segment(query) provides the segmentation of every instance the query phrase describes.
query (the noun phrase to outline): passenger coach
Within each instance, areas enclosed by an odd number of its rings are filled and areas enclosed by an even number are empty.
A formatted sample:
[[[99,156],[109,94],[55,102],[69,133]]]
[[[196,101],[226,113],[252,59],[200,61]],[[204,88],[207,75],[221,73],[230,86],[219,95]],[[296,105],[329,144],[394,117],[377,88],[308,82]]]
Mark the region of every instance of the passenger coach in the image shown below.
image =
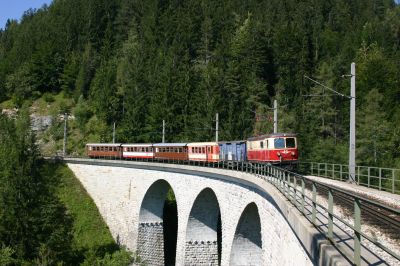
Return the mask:
[[[118,144],[98,143],[88,143],[90,144],[86,144],[86,151],[88,156],[92,158],[109,157],[116,157],[120,158],[122,154],[122,150],[121,145],[123,144],[118,143]]]
[[[159,143],[157,144],[153,144],[154,158],[158,159],[173,160],[188,160],[188,153],[187,144],[185,143]]]
[[[151,144],[122,144],[122,154],[123,158],[129,158],[148,159],[152,159],[154,158],[153,145]]]
[[[195,143],[189,143],[187,144],[188,150],[188,157],[190,161],[201,161],[214,162],[218,162],[219,160],[219,146],[217,142],[199,142]]]

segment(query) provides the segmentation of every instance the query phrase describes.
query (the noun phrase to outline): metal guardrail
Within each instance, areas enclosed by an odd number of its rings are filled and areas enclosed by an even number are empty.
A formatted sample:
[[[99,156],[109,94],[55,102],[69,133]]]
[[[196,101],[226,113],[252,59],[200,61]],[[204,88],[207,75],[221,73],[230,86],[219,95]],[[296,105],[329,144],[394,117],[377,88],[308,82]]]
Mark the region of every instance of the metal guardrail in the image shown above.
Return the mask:
[[[392,168],[385,168],[366,166],[356,166],[356,183],[359,185],[384,191],[390,192],[394,194],[400,194],[400,169]],[[348,165],[327,163],[309,162],[298,162],[299,172],[303,174],[319,176],[342,181],[346,181],[349,174]]]
[[[238,161],[220,161],[216,162],[194,161],[169,160],[157,159],[124,159],[117,157],[101,157],[101,159],[148,162],[178,164],[195,166],[217,168],[243,172],[253,174],[275,186],[303,215],[307,219],[320,231],[325,234],[326,238],[335,246],[355,265],[361,265],[362,256],[361,255],[362,245],[361,240],[364,238],[374,245],[394,258],[400,261],[400,255],[379,242],[362,230],[361,223],[361,212],[363,204],[375,206],[380,210],[384,210],[398,216],[400,215],[400,210],[373,201],[368,199],[328,185],[308,178],[302,175],[268,164]],[[353,217],[353,223],[351,224],[334,211],[334,196],[338,193],[343,194],[352,199],[354,204]],[[340,243],[343,239],[338,238],[336,232],[343,231],[343,225],[353,232],[353,243],[352,255],[347,248],[345,251]],[[326,208],[322,202],[318,202],[317,195],[327,191],[328,202]],[[308,193],[312,196],[307,196],[306,185],[312,185]],[[312,167],[313,171],[320,171],[330,172],[325,168],[316,170]],[[63,160],[63,157],[57,157],[58,159]],[[337,173],[334,170],[333,177]],[[322,217],[327,220],[321,220]],[[80,157],[87,159],[87,157]]]

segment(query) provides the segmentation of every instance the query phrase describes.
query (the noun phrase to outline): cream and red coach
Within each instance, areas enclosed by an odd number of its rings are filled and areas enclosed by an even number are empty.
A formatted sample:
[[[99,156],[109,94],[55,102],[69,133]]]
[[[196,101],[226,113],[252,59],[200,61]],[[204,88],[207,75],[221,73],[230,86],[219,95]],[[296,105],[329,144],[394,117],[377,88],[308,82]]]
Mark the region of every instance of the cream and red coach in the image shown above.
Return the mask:
[[[191,161],[201,161],[214,162],[218,162],[219,160],[219,146],[217,142],[198,142],[194,143],[189,143],[187,144],[188,150],[188,159]]]
[[[131,158],[144,159],[153,159],[154,157],[154,151],[153,144],[122,144],[122,157],[124,158],[128,158],[133,159]]]

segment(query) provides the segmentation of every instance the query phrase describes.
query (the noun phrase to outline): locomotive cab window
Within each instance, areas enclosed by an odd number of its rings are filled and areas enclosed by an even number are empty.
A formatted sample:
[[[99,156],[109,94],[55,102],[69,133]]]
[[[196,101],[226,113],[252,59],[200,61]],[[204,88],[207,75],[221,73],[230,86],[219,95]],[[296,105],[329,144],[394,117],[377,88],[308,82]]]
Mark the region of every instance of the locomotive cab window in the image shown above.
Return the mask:
[[[264,148],[264,144],[263,141],[260,141],[260,148],[263,149]]]
[[[285,148],[285,142],[284,138],[278,138],[274,139],[274,148],[276,149],[280,149]]]
[[[286,138],[286,148],[294,148],[296,147],[295,138]]]

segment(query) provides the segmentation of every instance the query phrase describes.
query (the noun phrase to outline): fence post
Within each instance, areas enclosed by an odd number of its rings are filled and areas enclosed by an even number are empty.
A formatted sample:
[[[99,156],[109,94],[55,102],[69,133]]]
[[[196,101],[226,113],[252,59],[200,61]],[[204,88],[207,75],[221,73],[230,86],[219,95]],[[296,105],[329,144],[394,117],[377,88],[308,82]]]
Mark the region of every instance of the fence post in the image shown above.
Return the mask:
[[[298,206],[297,199],[297,179],[295,175],[293,177],[293,195],[294,203],[297,207]]]
[[[370,186],[370,167],[368,167],[368,171],[367,175],[369,176],[367,176],[368,180],[367,178],[368,186],[369,188]]]
[[[316,210],[317,206],[316,201],[316,186],[314,181],[312,181],[312,204],[313,202],[312,207],[312,222],[315,226],[316,222]]]
[[[325,165],[325,177],[329,177],[327,175],[328,168],[327,170],[328,167],[328,165],[326,162]]]
[[[383,172],[381,170],[383,169],[379,168],[379,190],[381,190],[382,186],[381,172]]]
[[[314,167],[313,164],[315,163],[311,162],[311,174],[312,176],[314,172],[313,169],[314,171]]]
[[[301,210],[303,214],[304,216],[305,214],[305,209],[304,211],[305,205],[305,184],[304,177],[302,177],[301,182],[302,189],[301,196],[302,194]]]
[[[361,206],[359,198],[355,198],[354,201],[354,264],[358,266],[361,265],[361,233],[360,235],[361,229]]]
[[[343,166],[344,165],[340,164],[340,179],[342,182],[343,178]]]
[[[394,195],[395,191],[395,169],[392,169],[392,192]]]
[[[328,194],[328,238],[333,239],[333,194],[331,189],[329,187]]]

